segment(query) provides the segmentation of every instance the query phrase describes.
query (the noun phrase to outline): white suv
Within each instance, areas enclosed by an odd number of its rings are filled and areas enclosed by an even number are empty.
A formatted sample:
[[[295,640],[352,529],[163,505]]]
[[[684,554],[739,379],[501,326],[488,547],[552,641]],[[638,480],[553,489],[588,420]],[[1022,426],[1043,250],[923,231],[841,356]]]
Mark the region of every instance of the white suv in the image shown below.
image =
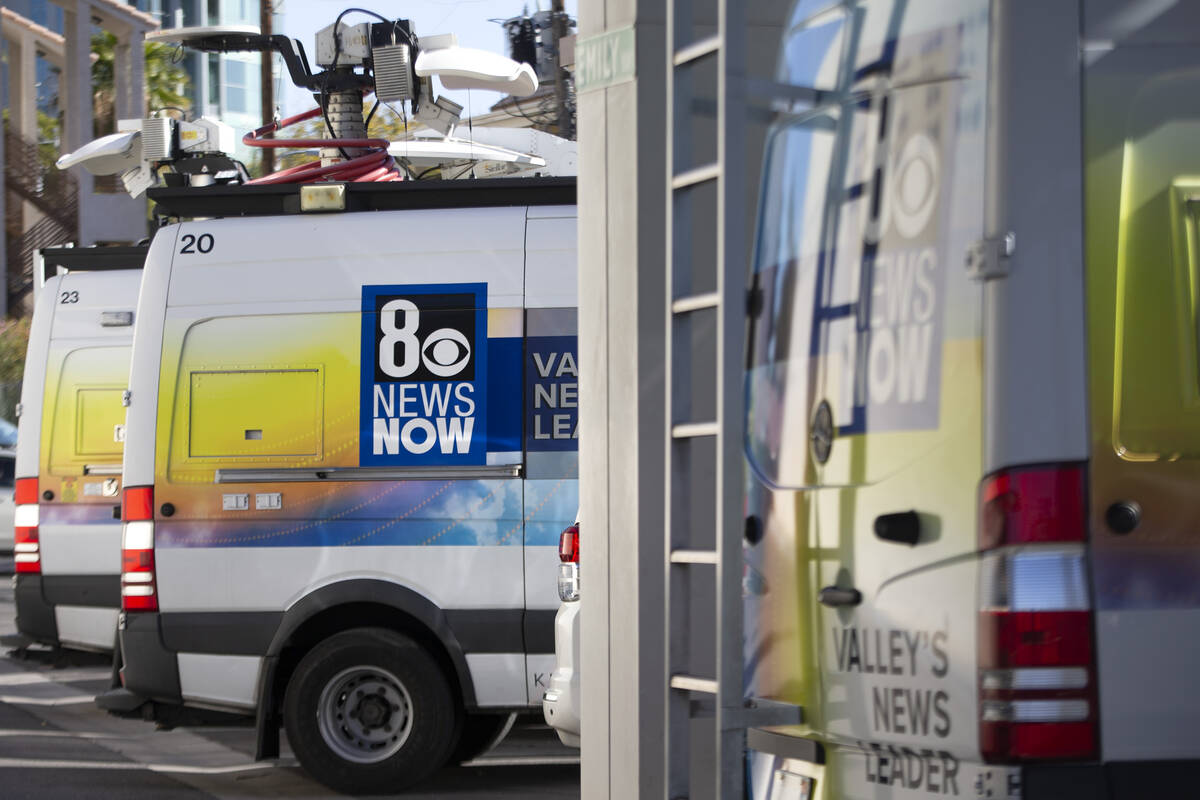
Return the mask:
[[[559,553],[558,592],[562,603],[555,617],[555,668],[550,678],[549,688],[544,692],[542,706],[546,722],[555,729],[564,745],[575,747],[580,746],[579,630],[579,519],[560,534]]]

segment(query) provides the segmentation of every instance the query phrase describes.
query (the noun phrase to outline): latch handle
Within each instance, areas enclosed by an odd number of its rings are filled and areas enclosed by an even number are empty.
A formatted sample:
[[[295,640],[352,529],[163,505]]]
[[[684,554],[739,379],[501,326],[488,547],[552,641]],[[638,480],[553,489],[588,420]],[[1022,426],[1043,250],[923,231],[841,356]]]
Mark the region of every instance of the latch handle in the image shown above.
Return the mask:
[[[966,255],[965,264],[969,277],[974,280],[983,281],[1006,277],[1009,273],[1009,260],[1015,252],[1015,233],[1009,232],[1002,236],[985,238],[977,240],[968,246]]]

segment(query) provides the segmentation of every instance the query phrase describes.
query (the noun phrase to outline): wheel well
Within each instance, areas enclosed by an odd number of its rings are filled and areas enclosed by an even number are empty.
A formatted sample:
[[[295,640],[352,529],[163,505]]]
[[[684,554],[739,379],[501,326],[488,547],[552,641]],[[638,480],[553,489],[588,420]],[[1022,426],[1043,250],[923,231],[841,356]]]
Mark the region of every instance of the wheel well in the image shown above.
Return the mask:
[[[271,690],[272,709],[282,710],[284,693],[295,669],[306,653],[323,640],[333,635],[353,628],[368,627],[385,628],[408,636],[419,643],[435,658],[451,685],[452,691],[461,712],[465,707],[463,688],[458,671],[446,647],[429,628],[410,614],[389,605],[367,602],[352,602],[325,609],[306,620],[292,633],[280,651]]]

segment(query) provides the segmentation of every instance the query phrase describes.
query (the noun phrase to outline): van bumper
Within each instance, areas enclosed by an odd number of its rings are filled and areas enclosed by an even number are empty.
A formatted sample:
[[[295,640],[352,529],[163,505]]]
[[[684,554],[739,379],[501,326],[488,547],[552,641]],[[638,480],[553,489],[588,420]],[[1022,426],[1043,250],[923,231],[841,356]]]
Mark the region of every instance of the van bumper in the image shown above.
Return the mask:
[[[14,595],[16,615],[16,625],[19,632],[35,642],[54,646],[58,646],[58,631],[53,605],[46,601],[43,591],[42,576],[38,574],[19,573],[14,576]]]
[[[549,685],[542,698],[543,715],[547,724],[554,728],[563,744],[572,747],[580,747],[580,728],[579,617],[580,602],[563,602],[555,616],[555,668],[550,677]]]
[[[1145,798],[1190,797],[1200,781],[1200,760],[1182,760],[1178,761],[1155,761],[1115,762],[1091,765],[1050,765],[1026,766],[1022,771],[1021,799],[1026,800],[1139,800]]]
[[[125,689],[146,699],[172,704],[182,704],[182,698],[177,655],[164,646],[161,634],[159,614],[150,612],[127,613],[122,611],[118,620],[118,632],[121,651],[121,681]]]

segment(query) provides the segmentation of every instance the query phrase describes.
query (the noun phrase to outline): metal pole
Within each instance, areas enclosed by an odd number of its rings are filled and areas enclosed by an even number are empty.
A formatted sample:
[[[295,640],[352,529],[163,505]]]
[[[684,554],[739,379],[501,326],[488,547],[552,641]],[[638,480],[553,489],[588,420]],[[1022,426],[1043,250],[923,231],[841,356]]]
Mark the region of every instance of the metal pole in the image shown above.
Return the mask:
[[[275,103],[274,96],[273,63],[274,53],[269,50],[264,50],[261,55],[261,71],[260,76],[262,125],[270,124],[274,118]],[[260,27],[262,35],[269,36],[273,34],[273,9],[272,0],[260,0]],[[275,171],[275,151],[271,148],[260,148],[264,175]]]
[[[564,8],[564,0],[552,0],[552,36],[554,60],[557,115],[557,134],[562,138],[574,139],[574,132],[570,112],[567,101],[567,74],[561,63],[561,41],[568,33],[567,24],[568,18]]]

